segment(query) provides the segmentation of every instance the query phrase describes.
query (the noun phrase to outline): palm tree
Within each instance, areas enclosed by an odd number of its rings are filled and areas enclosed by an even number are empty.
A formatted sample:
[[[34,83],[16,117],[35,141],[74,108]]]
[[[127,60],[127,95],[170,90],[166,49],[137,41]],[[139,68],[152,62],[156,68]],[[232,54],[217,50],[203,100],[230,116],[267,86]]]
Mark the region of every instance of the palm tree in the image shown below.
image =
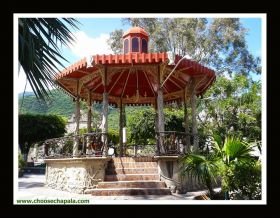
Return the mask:
[[[194,153],[188,154],[181,159],[181,173],[184,175],[189,175],[196,178],[200,181],[204,183],[209,191],[210,198],[214,196],[213,185],[212,185],[214,181],[216,184],[216,179],[218,175],[222,177],[222,189],[225,194],[225,199],[229,199],[229,191],[231,191],[230,187],[229,182],[232,178],[232,174],[235,174],[232,171],[232,166],[236,164],[242,165],[250,162],[256,158],[250,153],[253,151],[253,145],[245,142],[234,136],[227,136],[223,142],[221,137],[217,135],[214,135],[212,140],[213,144],[213,152],[206,155],[202,155]]]
[[[213,138],[214,151],[217,157],[218,162],[217,160],[216,164],[219,168],[222,178],[222,189],[225,194],[225,199],[228,200],[229,198],[229,192],[231,189],[229,184],[234,176],[233,168],[238,165],[247,164],[256,159],[252,154],[254,146],[253,144],[242,141],[241,139],[233,136],[227,136],[224,141],[218,135],[214,135]]]
[[[218,169],[217,165],[215,163],[215,158],[213,155],[209,155],[205,156],[197,154],[192,153],[183,157],[181,161],[181,171],[183,175],[187,175],[195,178],[200,182],[204,183],[206,186],[209,192],[210,196],[210,199],[214,194],[213,187],[212,183],[215,182],[216,184],[216,177]]]
[[[19,18],[19,55],[18,60],[26,75],[28,81],[37,98],[44,100],[49,97],[49,89],[48,85],[54,85],[53,77],[56,72],[59,71],[58,66],[64,67],[61,61],[62,60],[68,61],[61,55],[59,44],[62,45],[68,46],[68,44],[74,42],[74,37],[68,28],[67,25],[73,28],[78,29],[79,22],[72,18],[65,18],[61,19],[55,18]]]

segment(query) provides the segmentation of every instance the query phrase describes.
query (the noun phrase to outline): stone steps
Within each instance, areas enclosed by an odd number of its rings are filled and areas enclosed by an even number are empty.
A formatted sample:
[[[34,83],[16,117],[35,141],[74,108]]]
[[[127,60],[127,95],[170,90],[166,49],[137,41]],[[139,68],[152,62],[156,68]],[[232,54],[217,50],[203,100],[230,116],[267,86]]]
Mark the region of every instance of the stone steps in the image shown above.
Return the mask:
[[[104,181],[123,181],[140,180],[159,180],[159,175],[157,174],[115,174],[113,175],[105,175],[105,177]]]
[[[157,162],[154,161],[153,157],[125,157],[119,158],[112,158],[108,164],[105,173],[105,177],[103,182],[98,182],[97,188],[84,191],[95,196],[114,196],[137,195],[170,195],[171,193],[169,188],[166,188],[166,184],[162,181],[161,181],[158,173],[158,169]]]
[[[134,162],[155,162],[154,158],[152,157],[115,157],[110,160],[114,163]]]
[[[170,192],[169,188],[109,188],[103,189],[100,188],[96,189],[91,189],[86,191],[85,193],[94,195],[95,196],[114,196],[133,195],[169,195],[170,193]]]
[[[108,169],[113,168],[154,168],[152,167],[156,168],[157,167],[157,163],[155,162],[121,162],[123,163],[119,162],[113,163],[115,162],[109,162],[108,165]]]
[[[105,188],[166,188],[166,186],[164,182],[162,181],[145,181],[141,180],[139,181],[135,180],[137,181],[122,181],[104,182],[99,182],[98,184],[98,188],[104,189]]]
[[[110,168],[106,170],[106,174],[108,175],[117,174],[157,174],[158,172],[158,168],[153,167],[151,168]]]

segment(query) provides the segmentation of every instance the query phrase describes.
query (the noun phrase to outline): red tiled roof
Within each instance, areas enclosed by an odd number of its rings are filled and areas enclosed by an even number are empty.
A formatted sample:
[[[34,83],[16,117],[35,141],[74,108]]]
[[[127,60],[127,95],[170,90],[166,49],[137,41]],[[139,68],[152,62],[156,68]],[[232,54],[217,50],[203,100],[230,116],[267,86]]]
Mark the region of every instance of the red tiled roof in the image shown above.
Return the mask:
[[[127,31],[123,34],[123,38],[124,37],[129,34],[137,34],[138,33],[139,34],[140,33],[146,36],[148,36],[148,34],[143,28],[137,27],[133,27]]]
[[[94,64],[122,64],[143,63],[155,63],[164,62],[168,60],[167,53],[163,52],[165,53],[136,53],[120,54],[112,55],[113,54],[106,55],[97,55],[93,56],[93,60]],[[77,70],[79,70],[86,67],[87,66],[87,62],[86,58],[83,58],[83,59],[70,66],[62,71],[57,75],[56,75],[55,79],[58,79],[67,75]]]
[[[167,63],[166,67],[170,70],[172,70],[182,57],[175,55],[175,63],[171,64],[170,65],[167,53],[163,53],[138,53],[99,55],[92,56],[92,65],[88,67],[86,57],[60,72],[55,78],[61,87],[74,96],[76,95],[75,87],[76,79],[82,78],[88,75],[93,75],[94,78],[84,83],[81,92],[81,97],[86,98],[86,90],[93,90],[93,100],[100,101],[102,100],[102,94],[105,88],[109,91],[109,102],[117,103],[115,99],[121,96],[125,97],[126,101],[134,104],[151,103],[156,91],[158,88],[158,83],[154,72],[146,71],[141,68],[136,67],[137,73],[130,74],[130,72],[127,67],[129,65],[143,65]],[[214,71],[192,60],[183,59],[177,67],[175,73],[171,75],[164,85],[164,95],[170,95],[164,101],[171,101],[182,97],[177,93],[184,89],[189,82],[189,78],[193,76],[202,81],[196,88],[197,95],[202,95],[215,80],[216,76]],[[97,65],[106,65],[112,68],[121,69],[123,66],[123,69],[111,74],[111,78],[106,87],[103,85],[101,75],[97,74],[98,69]],[[142,95],[142,100],[136,103],[132,98],[135,94],[137,89],[141,97]],[[64,76],[65,77],[70,79],[63,80]]]

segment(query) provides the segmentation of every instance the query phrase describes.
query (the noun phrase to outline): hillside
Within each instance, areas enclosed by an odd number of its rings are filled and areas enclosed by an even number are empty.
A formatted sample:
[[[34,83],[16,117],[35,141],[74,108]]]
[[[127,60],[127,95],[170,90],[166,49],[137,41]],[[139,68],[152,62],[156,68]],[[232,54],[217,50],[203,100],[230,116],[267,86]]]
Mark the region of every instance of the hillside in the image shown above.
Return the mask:
[[[22,101],[22,97],[19,97],[19,113],[28,113],[49,114],[55,114],[63,116],[69,118],[74,112],[74,103],[72,99],[62,91],[55,89],[57,90],[52,90],[52,98],[51,102],[47,103],[42,102],[37,99],[35,95],[29,95],[24,97],[22,108],[21,107]]]
[[[52,91],[52,101],[48,104],[38,101],[34,94],[30,93],[29,92],[27,96],[25,95],[22,107],[21,109],[22,97],[22,92],[19,96],[19,113],[26,113],[49,114],[54,114],[58,115],[63,116],[69,119],[75,111],[75,105],[71,97],[64,93],[63,91],[57,89]],[[110,128],[118,130],[119,126],[119,112],[117,108],[111,107],[109,109],[108,123]],[[139,107],[126,107],[126,115],[128,116],[136,110],[142,108],[146,108],[143,106]],[[93,111],[100,113],[102,108],[102,104],[94,104]],[[81,104],[81,108],[86,109],[85,103]]]

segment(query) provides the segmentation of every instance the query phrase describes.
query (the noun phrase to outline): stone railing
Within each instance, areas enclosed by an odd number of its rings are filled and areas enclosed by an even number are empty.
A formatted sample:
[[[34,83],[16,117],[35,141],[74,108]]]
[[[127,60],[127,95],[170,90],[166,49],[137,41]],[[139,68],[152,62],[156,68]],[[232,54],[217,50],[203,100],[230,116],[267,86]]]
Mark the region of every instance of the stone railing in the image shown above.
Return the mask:
[[[69,136],[57,138],[50,139],[46,140],[43,144],[44,148],[44,158],[69,158],[73,157],[73,149],[74,143],[77,139],[79,141],[78,146],[79,155],[77,156],[107,156],[107,134],[105,133],[85,133],[87,134]]]

